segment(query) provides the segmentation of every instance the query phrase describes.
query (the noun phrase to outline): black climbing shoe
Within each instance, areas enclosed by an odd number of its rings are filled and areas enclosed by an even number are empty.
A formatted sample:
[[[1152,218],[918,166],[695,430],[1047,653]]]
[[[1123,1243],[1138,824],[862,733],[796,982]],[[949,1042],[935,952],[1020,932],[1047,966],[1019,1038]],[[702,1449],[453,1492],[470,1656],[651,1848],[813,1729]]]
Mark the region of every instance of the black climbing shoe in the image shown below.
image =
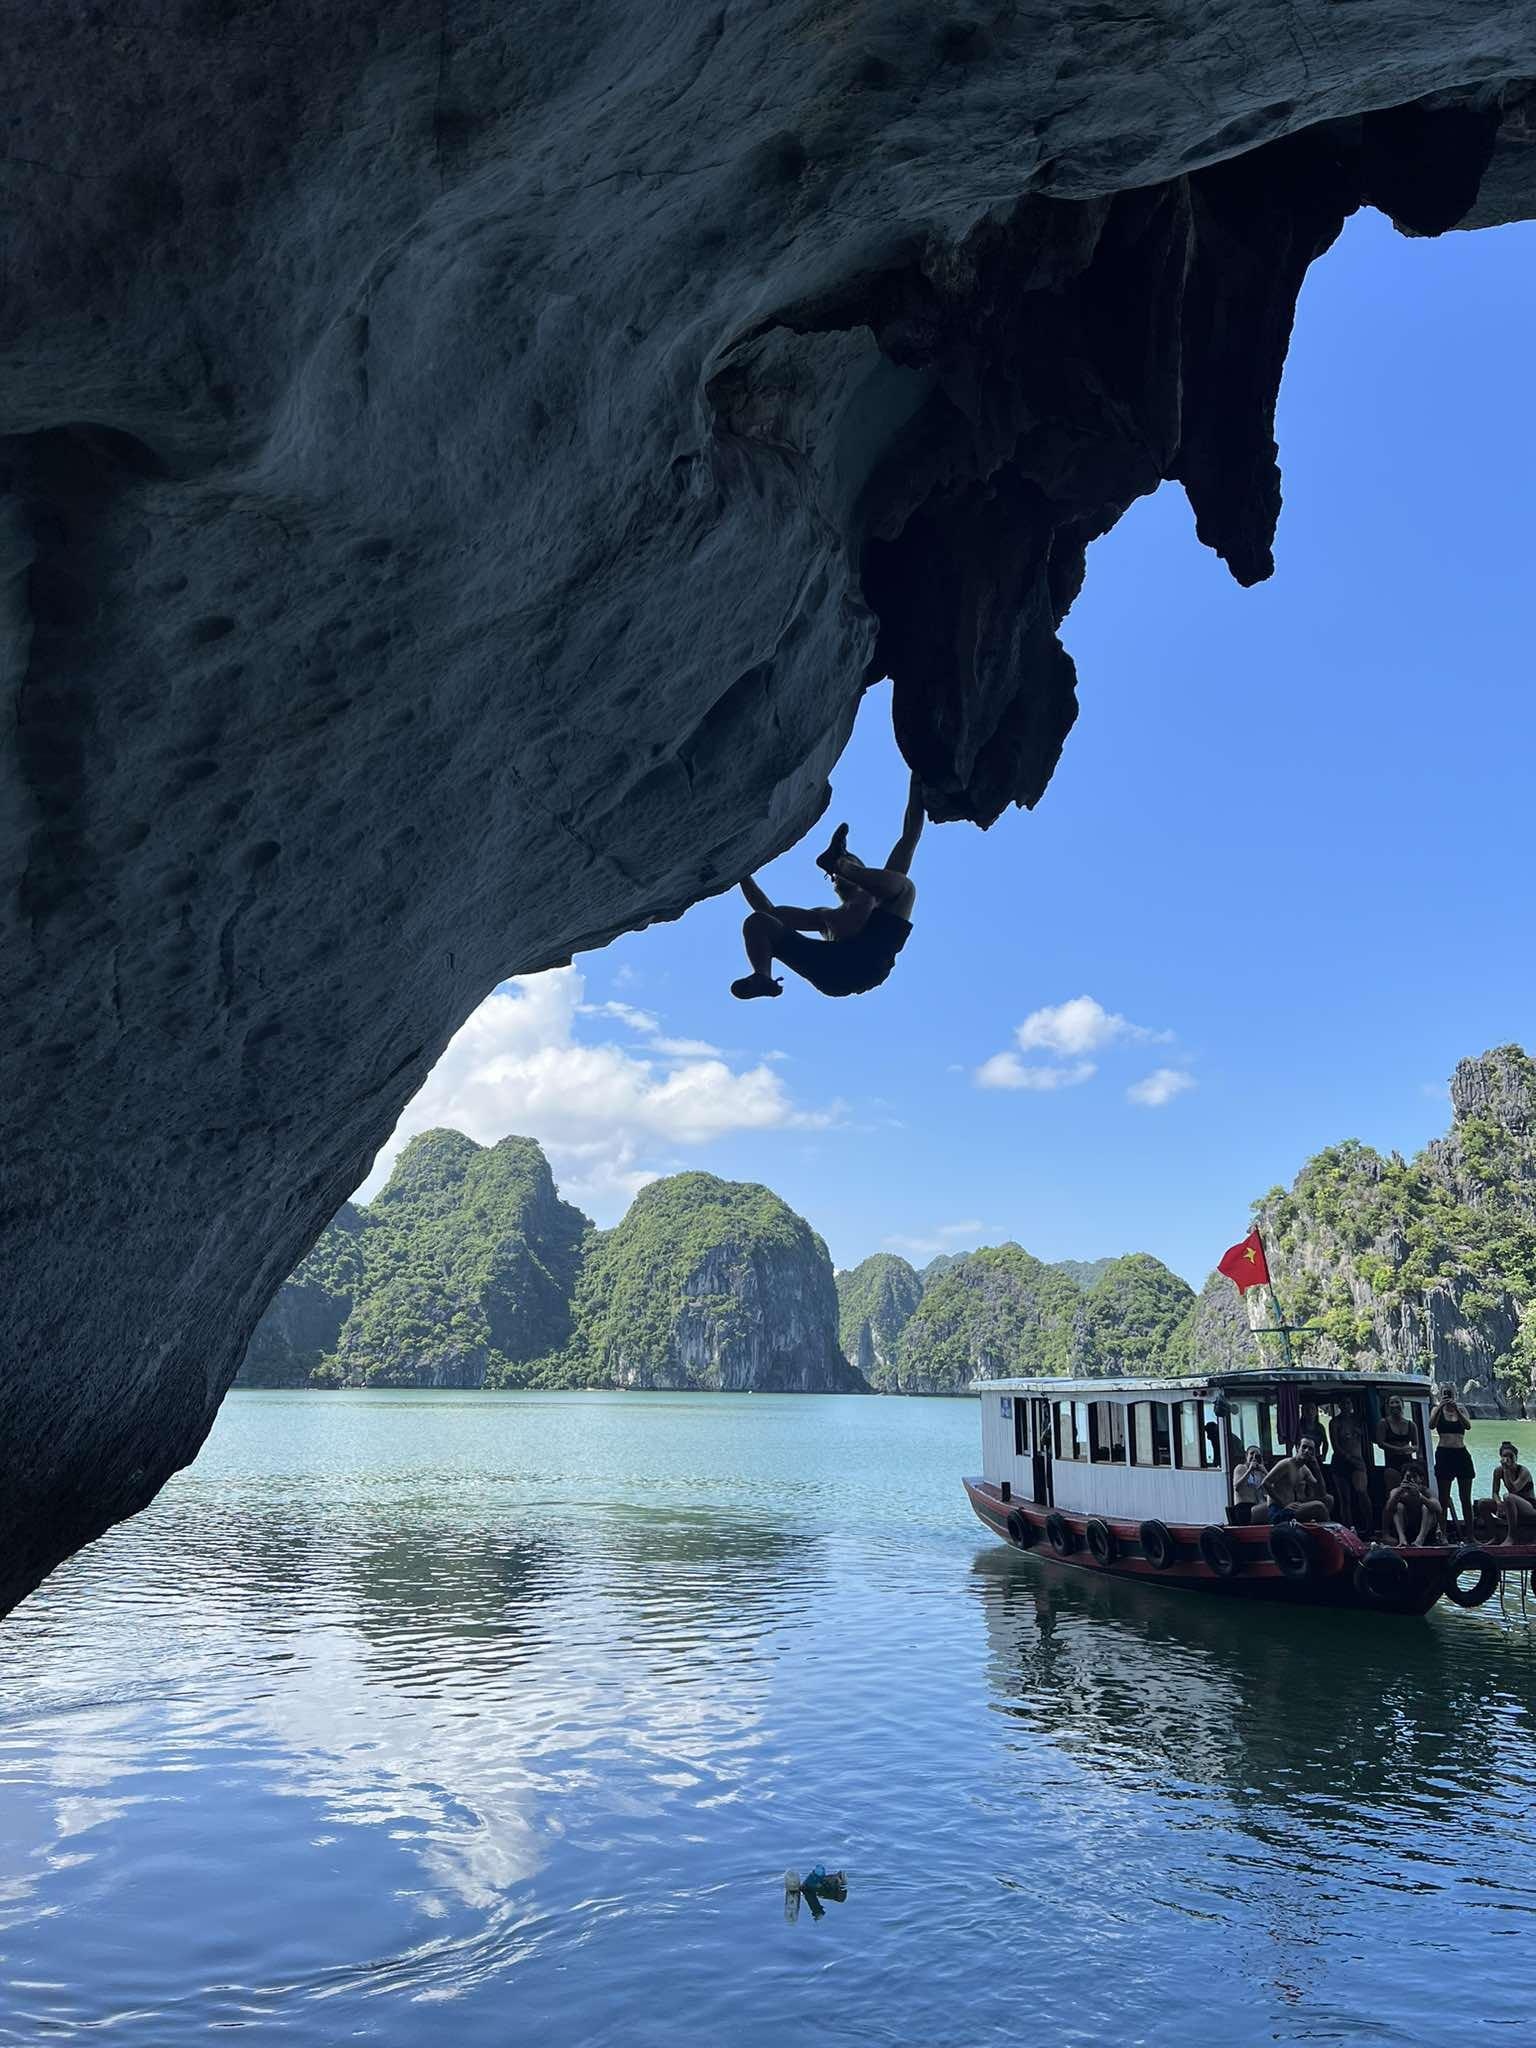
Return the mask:
[[[826,850],[816,858],[816,865],[830,876],[836,876],[838,864],[846,852],[846,843],[849,827],[846,822],[837,827]]]
[[[746,1000],[761,997],[779,997],[782,993],[782,980],[763,974],[752,973],[731,983],[731,993],[739,999]]]

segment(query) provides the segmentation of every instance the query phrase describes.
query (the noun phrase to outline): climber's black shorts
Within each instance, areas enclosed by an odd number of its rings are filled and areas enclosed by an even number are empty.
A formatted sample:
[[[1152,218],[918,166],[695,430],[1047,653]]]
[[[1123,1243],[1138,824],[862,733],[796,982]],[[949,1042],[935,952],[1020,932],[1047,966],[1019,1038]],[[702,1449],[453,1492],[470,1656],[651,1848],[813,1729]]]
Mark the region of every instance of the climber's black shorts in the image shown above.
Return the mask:
[[[910,922],[891,912],[877,908],[857,935],[843,940],[816,939],[799,932],[786,931],[774,941],[775,958],[827,996],[840,997],[866,992],[884,982],[911,932]]]

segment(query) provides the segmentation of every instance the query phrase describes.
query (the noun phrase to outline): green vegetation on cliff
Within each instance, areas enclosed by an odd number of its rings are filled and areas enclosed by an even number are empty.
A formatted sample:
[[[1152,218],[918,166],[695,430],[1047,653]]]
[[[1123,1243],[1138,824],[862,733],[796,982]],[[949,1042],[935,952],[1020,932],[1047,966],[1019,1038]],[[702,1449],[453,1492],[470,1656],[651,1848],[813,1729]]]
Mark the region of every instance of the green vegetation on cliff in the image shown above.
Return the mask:
[[[577,1289],[571,1349],[555,1370],[561,1382],[584,1385],[750,1387],[762,1389],[854,1389],[862,1383],[846,1366],[837,1345],[837,1299],[825,1245],[807,1223],[764,1186],[725,1182],[705,1173],[685,1173],[642,1188],[619,1226],[592,1239]]]
[[[306,1386],[326,1354],[333,1350],[364,1281],[365,1263],[362,1239],[369,1226],[368,1214],[347,1203],[322,1233],[313,1248],[285,1284],[256,1327],[237,1383],[265,1387]]]
[[[901,1336],[924,1292],[924,1281],[906,1260],[889,1253],[878,1253],[836,1276],[839,1310],[839,1337],[844,1357],[873,1384],[884,1385],[893,1369]]]
[[[1120,1259],[1047,1265],[1010,1243],[967,1255],[946,1268],[925,1289],[923,1299],[903,1333],[891,1385],[908,1392],[960,1392],[973,1377],[1027,1374],[1066,1376],[1176,1372],[1186,1367],[1193,1294],[1185,1282],[1148,1254],[1132,1254]],[[1086,1290],[1076,1274],[1094,1276]]]
[[[1306,1162],[1289,1189],[1275,1188],[1256,1206],[1255,1219],[1264,1234],[1276,1287],[1289,1321],[1314,1326],[1303,1356],[1321,1365],[1420,1371],[1454,1381],[1490,1408],[1518,1407],[1530,1397],[1536,1370],[1536,1066],[1519,1046],[1505,1046],[1460,1064],[1452,1081],[1453,1127],[1410,1162],[1352,1140],[1326,1148]],[[1229,1318],[1203,1311],[1195,1351],[1201,1365],[1214,1363],[1236,1343],[1245,1364],[1258,1362],[1257,1346],[1232,1337]]]
[[[410,1141],[382,1193],[367,1210],[345,1207],[263,1317],[248,1352],[243,1384],[271,1386],[653,1386],[863,1390],[837,1350],[837,1295],[825,1246],[808,1225],[766,1188],[686,1173],[643,1189],[618,1229],[601,1234],[559,1197],[542,1150],[530,1138],[510,1137],[487,1149],[453,1131],[431,1131]]]
[[[325,1358],[313,1366],[313,1381],[336,1386],[479,1386],[525,1369],[564,1349],[571,1332],[571,1298],[590,1222],[558,1196],[546,1157],[532,1139],[509,1138],[482,1148],[457,1130],[426,1130],[400,1154],[386,1187],[367,1211],[367,1227],[358,1238],[361,1272],[353,1275],[347,1314]]]

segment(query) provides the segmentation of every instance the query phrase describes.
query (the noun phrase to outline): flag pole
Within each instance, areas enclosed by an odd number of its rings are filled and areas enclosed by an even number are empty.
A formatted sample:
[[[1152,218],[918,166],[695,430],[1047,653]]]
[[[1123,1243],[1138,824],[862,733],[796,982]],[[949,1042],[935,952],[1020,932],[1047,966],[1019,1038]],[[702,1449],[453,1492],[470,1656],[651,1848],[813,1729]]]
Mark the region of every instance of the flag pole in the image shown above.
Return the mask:
[[[1284,1355],[1287,1369],[1295,1369],[1295,1361],[1291,1341],[1291,1333],[1283,1307],[1279,1301],[1272,1277],[1267,1277],[1266,1282],[1276,1320],[1274,1332],[1281,1335]],[[1266,1276],[1270,1273],[1267,1247],[1256,1225],[1254,1235],[1258,1237],[1264,1260]]]

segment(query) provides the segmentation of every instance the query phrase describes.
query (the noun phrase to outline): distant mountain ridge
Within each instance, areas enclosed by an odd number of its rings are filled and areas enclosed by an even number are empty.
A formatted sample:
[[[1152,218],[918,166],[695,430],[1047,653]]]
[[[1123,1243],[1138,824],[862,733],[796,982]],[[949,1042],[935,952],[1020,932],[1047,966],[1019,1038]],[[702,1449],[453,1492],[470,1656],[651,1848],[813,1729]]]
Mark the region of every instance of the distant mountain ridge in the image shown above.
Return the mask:
[[[941,1256],[919,1274],[906,1262],[883,1253],[838,1276],[843,1348],[878,1391],[919,1394],[961,1394],[977,1376],[1019,1374],[1086,1376],[1118,1372],[1171,1373],[1186,1369],[1196,1296],[1184,1280],[1147,1253],[1087,1261],[1041,1262],[1012,1241],[964,1254]]]
[[[826,1248],[810,1227],[768,1189],[693,1172],[643,1188],[617,1229],[602,1233],[558,1195],[547,1160],[535,1140],[513,1136],[485,1149],[455,1130],[435,1130],[414,1138],[402,1152],[386,1187],[367,1209],[347,1204],[273,1301],[253,1336],[239,1381],[246,1386],[462,1387],[599,1386],[762,1391],[868,1391],[838,1347],[836,1292]]]
[[[961,1393],[978,1373],[1159,1374],[1266,1364],[1236,1289],[1214,1273],[1199,1296],[1151,1254],[1046,1264],[1014,1243],[935,1257],[922,1271],[886,1252],[834,1276],[819,1236],[768,1188],[689,1173],[651,1183],[614,1230],[601,1232],[559,1195],[541,1147],[522,1136],[483,1148],[456,1131],[432,1131],[412,1140],[371,1206],[345,1205],[262,1317],[240,1375],[246,1386],[599,1386]],[[1408,1370],[1455,1381],[1483,1414],[1536,1407],[1536,1062],[1511,1044],[1459,1063],[1451,1085],[1453,1126],[1411,1162],[1352,1141],[1324,1149],[1253,1208],[1289,1320],[1318,1327],[1299,1355],[1325,1369]]]

